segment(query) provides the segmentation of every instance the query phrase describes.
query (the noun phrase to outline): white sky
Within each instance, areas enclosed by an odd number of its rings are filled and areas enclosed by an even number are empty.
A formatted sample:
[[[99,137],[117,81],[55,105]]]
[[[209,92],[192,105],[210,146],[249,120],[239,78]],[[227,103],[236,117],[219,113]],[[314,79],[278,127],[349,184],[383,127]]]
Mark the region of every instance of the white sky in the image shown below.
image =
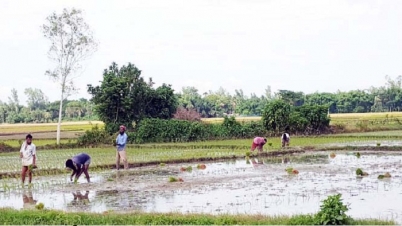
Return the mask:
[[[252,91],[261,96],[268,84],[273,90],[286,89],[309,93],[317,91],[335,92],[339,90],[363,89],[385,84],[385,74],[394,77],[402,74],[402,1],[394,0],[354,0],[346,1],[336,0],[294,1],[280,0],[234,0],[230,1],[208,0],[143,0],[113,0],[80,1],[42,0],[0,0],[0,100],[6,101],[12,88],[17,88],[21,103],[26,104],[24,89],[29,87],[42,89],[52,102],[60,97],[58,86],[46,77],[43,73],[52,66],[46,55],[50,43],[41,35],[40,27],[53,11],[60,12],[65,7],[74,7],[84,10],[84,17],[93,30],[99,43],[99,50],[85,63],[86,67],[77,81],[81,92],[72,98],[89,97],[86,91],[86,84],[99,84],[103,71],[114,61],[121,65],[132,62],[141,70],[144,77],[152,77],[157,86],[164,82],[172,85],[178,91],[184,86],[196,86],[201,93],[210,90],[216,90],[221,86],[231,93],[236,89],[242,89],[248,96]]]

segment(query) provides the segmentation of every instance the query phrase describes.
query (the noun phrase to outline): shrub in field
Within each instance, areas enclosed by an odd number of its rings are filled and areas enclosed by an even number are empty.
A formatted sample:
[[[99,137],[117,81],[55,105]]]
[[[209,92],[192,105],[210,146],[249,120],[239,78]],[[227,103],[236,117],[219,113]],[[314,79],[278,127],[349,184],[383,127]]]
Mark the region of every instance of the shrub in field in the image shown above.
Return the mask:
[[[182,120],[177,120],[173,119],[169,120],[159,119],[145,119],[140,122],[132,133],[128,133],[130,143],[164,142],[182,142],[197,141],[236,138],[250,138],[258,135],[262,136],[266,133],[261,123],[257,122],[238,123],[234,118],[226,118],[222,124],[208,124],[200,122],[194,122]]]
[[[336,194],[338,195],[328,196],[327,199],[323,200],[323,204],[320,206],[320,210],[315,216],[315,224],[320,225],[345,225],[349,223],[353,219],[345,214],[348,210],[348,206],[344,205],[341,198],[341,194]]]
[[[356,171],[356,175],[358,176],[362,176],[363,174],[363,173],[362,169],[358,168]]]
[[[262,117],[263,124],[267,130],[276,133],[280,133],[287,130],[293,133],[308,133],[306,134],[327,132],[329,128],[330,119],[328,115],[328,107],[325,105],[306,105],[295,107],[290,106],[289,104],[281,100],[276,100],[268,103],[265,108]]]
[[[112,144],[112,142],[114,139],[103,129],[99,129],[99,128],[96,124],[91,130],[87,130],[82,136],[78,137],[77,142],[78,145],[81,146],[96,146],[100,144],[104,144],[107,143]]]
[[[364,132],[369,131],[368,122],[367,120],[359,120],[356,124],[355,126],[361,131]]]
[[[0,142],[0,153],[3,152],[10,152],[14,151],[14,148],[11,146],[2,142]]]

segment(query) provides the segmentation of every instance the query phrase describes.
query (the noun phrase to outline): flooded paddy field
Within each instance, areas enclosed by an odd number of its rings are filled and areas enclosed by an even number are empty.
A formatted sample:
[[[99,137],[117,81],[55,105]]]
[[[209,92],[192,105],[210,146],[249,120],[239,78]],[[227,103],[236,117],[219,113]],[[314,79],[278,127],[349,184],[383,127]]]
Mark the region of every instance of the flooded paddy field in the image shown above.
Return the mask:
[[[350,152],[337,152],[335,157],[326,152],[316,152],[308,154],[265,158],[254,157],[229,161],[174,164],[163,166],[151,166],[131,169],[127,171],[119,171],[113,170],[94,173],[90,173],[92,182],[88,184],[84,178],[79,179],[79,184],[70,183],[68,174],[53,176],[34,177],[34,188],[21,188],[17,179],[0,179],[0,207],[25,208],[35,208],[35,204],[43,203],[46,208],[70,211],[101,212],[109,211],[120,212],[131,211],[160,212],[203,213],[219,214],[224,213],[235,214],[239,213],[276,215],[287,214],[285,215],[316,213],[319,209],[322,200],[329,195],[341,193],[344,201],[350,208],[348,214],[355,218],[371,218],[390,219],[402,224],[402,209],[399,202],[402,198],[402,152],[360,152],[360,159]],[[355,172],[358,167],[370,175],[363,177],[357,177]],[[290,175],[285,171],[288,166],[298,170],[300,174]],[[390,172],[392,177],[387,179],[377,179],[378,175]],[[184,182],[169,182],[169,177],[181,178]],[[192,170],[181,171],[181,167],[192,166]],[[206,169],[198,169],[197,164],[205,164]]]

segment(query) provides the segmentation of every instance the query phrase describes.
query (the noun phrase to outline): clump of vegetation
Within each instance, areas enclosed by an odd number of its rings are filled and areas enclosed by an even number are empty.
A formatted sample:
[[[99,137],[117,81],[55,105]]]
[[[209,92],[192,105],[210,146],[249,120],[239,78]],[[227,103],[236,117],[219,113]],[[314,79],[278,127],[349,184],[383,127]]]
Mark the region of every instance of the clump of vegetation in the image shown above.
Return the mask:
[[[34,207],[39,210],[43,210],[44,208],[44,204],[43,203],[39,203]]]
[[[182,167],[181,166],[180,171],[184,172],[185,171],[190,171],[191,173],[192,169],[192,166],[187,166],[189,167]]]
[[[169,182],[183,182],[185,181],[181,178],[178,178],[174,177],[170,176],[172,177],[169,177]]]
[[[0,142],[0,153],[3,152],[10,152],[14,151],[14,148],[11,146],[3,142]]]
[[[379,175],[378,178],[378,179],[391,178],[391,174],[388,172],[383,175]]]
[[[381,143],[377,142],[379,143],[376,143],[377,148],[378,147],[381,146]]]
[[[356,170],[356,175],[359,176],[368,176],[369,174],[368,173],[363,171],[363,170],[359,168],[357,169]]]
[[[250,151],[247,151],[246,154],[247,157],[250,157],[251,153]]]
[[[348,206],[344,205],[341,198],[341,194],[336,194],[338,195],[328,196],[327,199],[323,200],[323,204],[320,206],[320,210],[315,216],[315,221],[314,223],[318,225],[345,225],[351,223],[352,219],[351,217],[346,215],[347,210],[348,212]]]
[[[359,152],[357,152],[356,155],[357,158],[360,158],[361,156]]]
[[[287,173],[290,174],[299,174],[299,171],[295,169],[291,168],[293,167],[289,167],[287,168],[286,169]]]
[[[197,169],[206,169],[206,165],[204,164],[198,164],[197,167]]]
[[[268,144],[271,148],[272,146],[272,142],[269,142]]]
[[[167,164],[163,163],[160,163],[160,166],[165,166]]]

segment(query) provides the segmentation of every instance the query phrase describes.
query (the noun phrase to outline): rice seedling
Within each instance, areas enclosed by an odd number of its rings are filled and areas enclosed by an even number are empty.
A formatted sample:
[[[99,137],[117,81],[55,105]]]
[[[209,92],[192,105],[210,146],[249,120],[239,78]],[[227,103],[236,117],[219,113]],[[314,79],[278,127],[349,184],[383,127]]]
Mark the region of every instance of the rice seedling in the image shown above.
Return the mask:
[[[179,180],[175,177],[170,176],[169,178],[169,182],[176,182]]]

